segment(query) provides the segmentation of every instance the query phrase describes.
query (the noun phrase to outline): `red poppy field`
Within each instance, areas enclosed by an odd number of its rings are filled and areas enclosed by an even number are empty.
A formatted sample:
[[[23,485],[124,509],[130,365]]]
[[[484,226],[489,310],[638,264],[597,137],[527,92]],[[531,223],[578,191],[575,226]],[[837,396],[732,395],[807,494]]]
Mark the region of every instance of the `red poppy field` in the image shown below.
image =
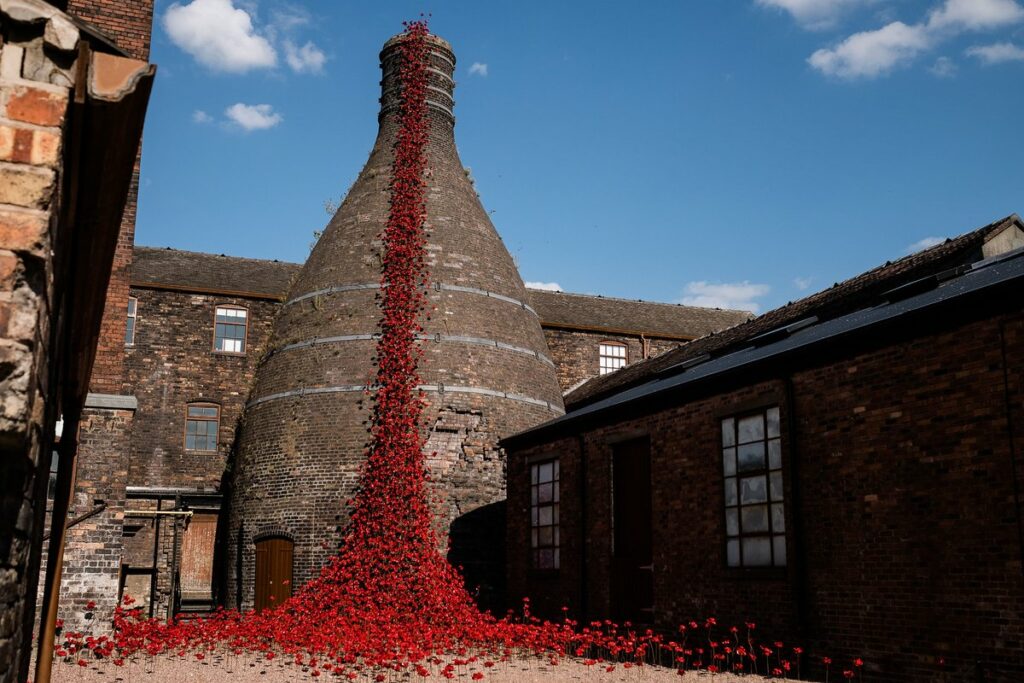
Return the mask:
[[[714,678],[727,682],[737,673],[754,682],[763,676],[797,679],[809,668],[833,680],[859,679],[862,663],[812,659],[799,647],[762,638],[755,624],[720,625],[712,617],[682,625],[669,634],[606,622],[542,621],[531,616],[526,601],[521,612],[499,619],[477,608],[457,570],[438,551],[444,544],[432,524],[420,418],[424,403],[417,388],[420,353],[416,340],[427,312],[424,224],[429,123],[426,102],[429,46],[425,21],[409,22],[402,43],[400,130],[394,152],[389,219],[384,231],[380,300],[381,312],[371,438],[359,491],[350,505],[350,521],[341,549],[316,578],[278,607],[258,613],[220,610],[205,619],[160,621],[143,619],[129,597],[115,612],[111,634],[59,633],[54,681],[187,681],[279,681],[312,678],[383,682],[431,679],[479,681],[587,680],[596,676],[609,681]]]

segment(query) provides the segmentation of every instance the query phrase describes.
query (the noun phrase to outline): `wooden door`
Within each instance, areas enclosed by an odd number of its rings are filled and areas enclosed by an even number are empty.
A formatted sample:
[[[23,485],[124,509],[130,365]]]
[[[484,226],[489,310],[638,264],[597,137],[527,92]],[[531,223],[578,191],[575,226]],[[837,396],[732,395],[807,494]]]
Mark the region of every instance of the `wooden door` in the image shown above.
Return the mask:
[[[279,605],[292,596],[292,588],[293,542],[285,538],[275,537],[261,540],[256,543],[255,587],[255,609],[259,611]]]
[[[191,601],[212,601],[213,563],[218,515],[214,513],[196,513],[189,519],[183,535],[179,577],[180,585],[180,594],[182,602]]]
[[[611,601],[612,618],[620,623],[627,621],[640,624],[653,623],[653,568],[652,543],[651,470],[649,439],[644,438],[613,445],[613,543]]]

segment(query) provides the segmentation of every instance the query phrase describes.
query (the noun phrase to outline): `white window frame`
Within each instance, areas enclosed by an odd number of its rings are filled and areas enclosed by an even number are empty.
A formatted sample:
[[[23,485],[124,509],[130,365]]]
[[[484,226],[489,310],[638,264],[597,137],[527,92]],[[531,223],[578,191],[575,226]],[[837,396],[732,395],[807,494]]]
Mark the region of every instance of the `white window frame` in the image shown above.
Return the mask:
[[[603,375],[612,373],[625,366],[628,362],[628,352],[626,344],[619,342],[607,341],[599,342],[599,374]]]
[[[248,318],[248,309],[242,306],[223,304],[215,306],[214,317],[214,328],[213,349],[215,353],[234,355],[245,355],[247,348]],[[225,332],[230,328],[242,327],[242,337],[235,337],[221,336],[218,331],[220,325],[225,325]],[[232,320],[221,321],[221,317]]]
[[[721,459],[723,471],[724,491],[725,558],[727,567],[744,568],[785,567],[787,563],[786,550],[786,518],[782,456],[780,409],[774,405],[725,417],[720,420],[721,436]]]
[[[125,346],[134,346],[135,342],[136,329],[138,317],[138,301],[137,297],[129,297],[128,301],[126,321]]]

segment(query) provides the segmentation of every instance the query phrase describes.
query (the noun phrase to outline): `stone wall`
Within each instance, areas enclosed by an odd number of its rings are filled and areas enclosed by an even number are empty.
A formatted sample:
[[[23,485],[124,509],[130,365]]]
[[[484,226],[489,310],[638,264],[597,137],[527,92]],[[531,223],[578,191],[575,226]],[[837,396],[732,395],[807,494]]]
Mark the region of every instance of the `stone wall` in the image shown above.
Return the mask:
[[[564,603],[586,620],[607,617],[611,602],[611,451],[617,441],[643,435],[651,442],[655,625],[671,629],[681,621],[713,615],[724,625],[755,621],[763,635],[802,645],[846,663],[858,656],[867,661],[865,680],[943,680],[941,657],[952,680],[1017,681],[1024,677],[1024,582],[1020,528],[1021,447],[1013,442],[1024,432],[1024,317],[1019,309],[1009,314],[936,321],[896,337],[878,337],[854,352],[835,350],[831,357],[792,368],[792,402],[788,399],[784,367],[766,371],[764,382],[749,376],[713,395],[714,388],[642,417],[606,417],[603,427],[511,453],[509,460],[509,548],[511,597],[530,596],[539,611],[555,617]],[[726,567],[720,418],[766,404],[781,406],[788,567],[742,570]],[[529,567],[529,458],[561,458],[562,569],[538,574]],[[580,448],[586,461],[586,480],[581,479]],[[580,508],[586,500],[586,527]]]
[[[66,86],[32,80],[43,65],[25,59],[26,52],[42,51],[42,25],[34,31],[10,31],[18,23],[0,15],[0,199],[0,681],[25,680],[31,639],[49,459],[52,444],[56,389],[50,364],[54,290],[53,244],[59,211],[62,136],[69,96]]]

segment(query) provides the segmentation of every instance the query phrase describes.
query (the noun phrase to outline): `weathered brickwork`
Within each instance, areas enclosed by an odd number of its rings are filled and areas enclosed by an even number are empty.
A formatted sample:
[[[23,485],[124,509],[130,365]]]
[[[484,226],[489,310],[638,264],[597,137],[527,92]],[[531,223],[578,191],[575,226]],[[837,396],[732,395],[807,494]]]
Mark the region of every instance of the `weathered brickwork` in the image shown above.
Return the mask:
[[[60,207],[56,190],[62,169],[61,146],[69,95],[67,87],[35,81],[24,70],[24,54],[42,43],[41,36],[20,45],[31,33],[18,26],[17,39],[12,40],[10,19],[0,15],[0,243],[0,682],[26,679],[39,563],[46,485],[57,391],[51,365],[51,327],[54,322],[54,239]]]
[[[658,355],[672,349],[685,342],[684,341],[637,335],[614,334],[598,331],[567,330],[552,326],[544,326],[543,330],[550,356],[559,369],[558,378],[562,391],[566,392],[599,374],[600,361],[599,352],[601,343],[611,342],[626,345],[626,364]]]
[[[530,596],[538,609],[556,616],[563,603],[588,619],[606,617],[611,606],[611,451],[617,441],[642,435],[651,439],[655,625],[671,629],[680,621],[715,614],[725,624],[754,620],[762,631],[830,654],[838,661],[860,656],[868,663],[864,680],[942,680],[940,657],[955,680],[1017,681],[1024,675],[1024,581],[1021,570],[1020,509],[1020,436],[1024,421],[1024,318],[1019,307],[1013,313],[960,322],[949,320],[896,337],[861,345],[855,353],[837,349],[832,357],[745,387],[739,379],[722,393],[695,395],[661,410],[516,451],[509,455],[509,541],[510,597]],[[725,415],[776,404],[781,411],[788,565],[785,569],[745,570],[726,568],[720,421]],[[529,459],[553,456],[561,458],[562,569],[554,573],[536,573],[529,567]],[[587,479],[581,481],[581,447]]]
[[[145,60],[149,59],[153,18],[153,0],[67,0],[67,12],[96,27],[130,57]]]

